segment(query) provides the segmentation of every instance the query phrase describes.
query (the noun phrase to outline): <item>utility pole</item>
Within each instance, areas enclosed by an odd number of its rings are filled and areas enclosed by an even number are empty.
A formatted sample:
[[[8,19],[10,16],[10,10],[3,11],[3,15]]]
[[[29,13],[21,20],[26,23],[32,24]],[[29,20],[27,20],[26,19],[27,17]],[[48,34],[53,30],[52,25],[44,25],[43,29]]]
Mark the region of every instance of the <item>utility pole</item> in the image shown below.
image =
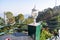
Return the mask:
[[[6,22],[5,19],[5,11],[4,13],[4,26]]]
[[[56,7],[57,5],[57,0],[55,0],[55,14],[57,11]]]

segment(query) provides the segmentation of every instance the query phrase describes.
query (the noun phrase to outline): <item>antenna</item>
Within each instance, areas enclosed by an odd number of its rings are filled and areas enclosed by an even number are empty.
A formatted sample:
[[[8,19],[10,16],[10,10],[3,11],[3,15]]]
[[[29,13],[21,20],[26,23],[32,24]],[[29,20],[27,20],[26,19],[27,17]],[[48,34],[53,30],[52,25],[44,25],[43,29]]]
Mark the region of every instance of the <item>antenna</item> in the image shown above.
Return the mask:
[[[34,5],[34,10],[36,7],[36,5]]]
[[[55,0],[55,6],[57,6],[57,0]]]
[[[57,0],[55,0],[55,12],[54,13],[58,12],[57,11],[56,7],[57,5]]]

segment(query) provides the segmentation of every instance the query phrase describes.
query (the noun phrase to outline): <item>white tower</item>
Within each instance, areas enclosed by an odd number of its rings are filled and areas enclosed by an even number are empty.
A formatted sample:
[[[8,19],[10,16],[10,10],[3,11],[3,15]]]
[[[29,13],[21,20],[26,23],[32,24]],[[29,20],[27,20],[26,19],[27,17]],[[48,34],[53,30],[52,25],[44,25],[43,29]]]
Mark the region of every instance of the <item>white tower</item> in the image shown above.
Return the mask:
[[[36,19],[38,15],[38,11],[36,10],[36,6],[34,6],[33,10],[32,8],[32,13],[31,14],[34,19],[34,23],[36,23]]]

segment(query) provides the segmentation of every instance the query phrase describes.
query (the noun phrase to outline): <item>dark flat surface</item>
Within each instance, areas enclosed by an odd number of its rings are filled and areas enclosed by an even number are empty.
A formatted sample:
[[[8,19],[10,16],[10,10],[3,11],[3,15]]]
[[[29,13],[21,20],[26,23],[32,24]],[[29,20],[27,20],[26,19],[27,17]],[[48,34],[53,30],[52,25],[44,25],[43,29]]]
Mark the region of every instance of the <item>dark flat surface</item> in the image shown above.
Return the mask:
[[[19,32],[11,34],[5,34],[7,35],[0,36],[0,40],[5,40],[6,38],[10,38],[12,40],[31,40],[33,39],[29,36],[25,34],[21,33],[17,33]]]
[[[24,36],[29,36],[27,35],[26,34],[17,32],[17,33],[10,34],[17,37]]]

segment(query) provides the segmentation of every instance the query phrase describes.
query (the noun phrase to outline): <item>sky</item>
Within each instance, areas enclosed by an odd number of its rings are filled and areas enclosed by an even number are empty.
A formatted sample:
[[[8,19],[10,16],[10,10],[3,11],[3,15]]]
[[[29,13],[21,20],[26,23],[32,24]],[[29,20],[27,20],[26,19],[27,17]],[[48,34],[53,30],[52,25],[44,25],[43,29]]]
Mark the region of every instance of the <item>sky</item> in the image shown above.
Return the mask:
[[[19,14],[20,13],[21,13],[27,17],[29,15],[31,15],[31,12],[34,7],[35,4],[37,10],[41,11],[45,9],[51,7],[49,8],[53,8],[55,5],[55,0],[0,0],[0,17],[1,17],[5,16],[3,15],[5,11],[6,12],[9,11],[13,13],[14,15],[15,16]],[[57,0],[56,5],[60,5],[60,0]]]

